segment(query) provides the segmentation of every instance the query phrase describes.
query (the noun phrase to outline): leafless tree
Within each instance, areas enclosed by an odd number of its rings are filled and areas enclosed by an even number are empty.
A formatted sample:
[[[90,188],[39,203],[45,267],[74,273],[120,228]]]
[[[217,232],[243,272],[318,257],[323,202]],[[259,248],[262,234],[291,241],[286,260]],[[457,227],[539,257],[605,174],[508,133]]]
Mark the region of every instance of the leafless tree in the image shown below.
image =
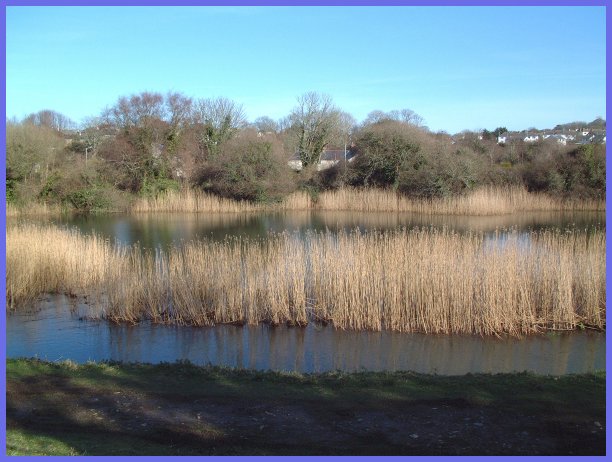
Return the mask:
[[[180,93],[175,92],[171,92],[166,95],[165,104],[165,113],[167,121],[171,128],[171,133],[179,133],[189,122],[193,105],[192,99]]]
[[[337,135],[341,125],[340,120],[340,112],[333,103],[331,97],[313,92],[308,92],[298,98],[298,104],[290,114],[291,126],[296,138],[296,149],[304,167],[317,164],[324,149]]]
[[[198,99],[194,104],[193,119],[199,134],[199,141],[206,149],[209,156],[214,157],[218,154],[220,145],[230,139],[242,128],[246,125],[246,117],[242,105],[226,98]]]
[[[72,120],[62,114],[52,110],[46,109],[30,115],[24,119],[24,122],[30,124],[38,126],[50,128],[59,132],[62,132],[74,128],[75,124]]]
[[[394,110],[387,112],[376,110],[370,112],[367,116],[363,123],[364,126],[383,122],[387,120],[398,121],[419,127],[423,127],[424,119],[419,115],[410,109]]]
[[[267,133],[277,133],[279,130],[279,124],[268,116],[263,116],[256,119],[253,124],[256,130],[260,133],[266,134]]]
[[[128,97],[120,97],[114,106],[105,110],[102,117],[109,123],[119,128],[126,130],[136,127],[141,128],[149,123],[153,120],[163,120],[165,115],[164,100],[163,96],[158,93],[143,92],[139,94]]]

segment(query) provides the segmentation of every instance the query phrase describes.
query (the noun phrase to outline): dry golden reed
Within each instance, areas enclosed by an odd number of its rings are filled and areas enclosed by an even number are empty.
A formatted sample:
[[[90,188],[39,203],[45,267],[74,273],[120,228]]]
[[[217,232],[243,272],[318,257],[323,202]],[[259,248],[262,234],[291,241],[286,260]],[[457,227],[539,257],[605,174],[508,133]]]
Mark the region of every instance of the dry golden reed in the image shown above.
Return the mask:
[[[508,334],[517,336],[551,329],[566,330],[584,326],[605,328],[605,233],[598,230],[589,233],[544,231],[525,234],[510,230],[493,237],[480,233],[463,234],[430,228],[389,232],[347,233],[270,234],[266,239],[229,238],[222,242],[199,241],[166,251],[144,252],[135,247],[121,248],[95,236],[84,236],[75,231],[37,225],[19,225],[7,229],[7,305],[15,308],[46,292],[88,294],[93,313],[117,322],[136,322],[146,319],[159,323],[210,325],[218,323],[286,323],[302,325],[315,321],[329,322],[338,328],[433,333]]]
[[[247,201],[240,201],[224,198],[207,193],[191,189],[185,189],[178,192],[171,191],[156,198],[141,198],[132,205],[132,212],[138,213],[149,212],[206,212],[210,213],[223,212],[254,212],[270,210],[304,210],[311,207],[311,201],[307,193],[297,192],[290,195],[282,202],[273,204],[256,203]]]
[[[54,205],[50,205],[43,203],[36,203],[38,202],[28,204],[27,207],[19,207],[12,204],[6,204],[6,217],[17,217],[26,215],[29,216],[37,216],[58,215],[62,212],[61,207]]]
[[[547,195],[530,193],[519,187],[489,187],[478,189],[465,195],[434,199],[417,199],[409,198],[391,190],[342,188],[338,190],[321,192],[314,201],[306,192],[297,192],[290,195],[283,201],[277,204],[259,204],[222,198],[194,190],[186,190],[168,193],[155,199],[141,199],[134,204],[132,212],[249,212],[271,210],[318,210],[372,212],[414,212],[426,214],[485,215],[496,215],[527,211],[570,210],[606,210],[604,201],[586,200],[567,200],[557,199]]]

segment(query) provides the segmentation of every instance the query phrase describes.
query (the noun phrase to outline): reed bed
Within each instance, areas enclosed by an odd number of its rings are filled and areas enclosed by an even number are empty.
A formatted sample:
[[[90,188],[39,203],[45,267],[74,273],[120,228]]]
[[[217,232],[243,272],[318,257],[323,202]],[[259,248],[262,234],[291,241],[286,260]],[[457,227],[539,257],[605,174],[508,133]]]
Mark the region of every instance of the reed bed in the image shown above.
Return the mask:
[[[605,202],[592,200],[562,200],[543,194],[533,194],[520,187],[490,187],[479,189],[465,195],[434,199],[416,199],[405,197],[392,190],[343,188],[338,190],[322,192],[314,201],[306,192],[295,192],[281,202],[274,204],[259,204],[222,198],[205,193],[189,189],[178,192],[171,192],[154,199],[141,199],[134,204],[132,211],[136,213],[153,212],[248,212],[279,210],[315,210],[371,212],[412,212],[424,214],[481,215],[493,215],[508,214],[523,211],[549,211],[553,210],[568,211],[605,210]]]
[[[62,211],[61,207],[56,205],[50,205],[43,203],[32,203],[28,205],[23,207],[19,207],[13,204],[6,203],[6,217],[18,217],[26,215],[29,216],[44,216],[59,215]]]
[[[493,238],[480,233],[460,234],[447,230],[425,229],[386,232],[310,233],[301,238],[296,234],[272,234],[266,239],[227,238],[224,242],[199,241],[166,251],[144,252],[135,247],[121,248],[99,238],[57,228],[23,224],[7,229],[7,305],[16,309],[44,292],[89,294],[92,312],[115,322],[137,322],[142,320],[200,326],[221,323],[261,323],[303,325],[310,322],[328,322],[341,329],[372,330],[386,329],[405,332],[522,335],[549,330],[568,330],[583,326],[605,329],[605,233],[539,231],[527,234],[510,231]]]
[[[312,207],[309,195],[303,192],[297,192],[290,195],[281,202],[272,204],[255,203],[247,201],[238,201],[221,197],[191,189],[185,189],[178,192],[172,191],[154,198],[142,198],[135,202],[131,209],[133,213],[163,212],[202,213],[202,212],[215,213],[226,212],[230,213],[245,212],[256,212],[270,210],[305,210]]]
[[[478,189],[468,194],[446,198],[424,199],[416,199],[405,197],[391,190],[369,189],[341,189],[334,191],[328,191],[320,195],[315,207],[322,210],[347,210],[365,212],[383,211],[388,212],[412,212],[424,214],[477,215],[491,215],[508,214],[523,211],[570,210],[605,210],[605,203],[601,201],[577,200],[566,200],[556,199],[548,195],[529,193],[525,189],[517,187],[488,187]]]

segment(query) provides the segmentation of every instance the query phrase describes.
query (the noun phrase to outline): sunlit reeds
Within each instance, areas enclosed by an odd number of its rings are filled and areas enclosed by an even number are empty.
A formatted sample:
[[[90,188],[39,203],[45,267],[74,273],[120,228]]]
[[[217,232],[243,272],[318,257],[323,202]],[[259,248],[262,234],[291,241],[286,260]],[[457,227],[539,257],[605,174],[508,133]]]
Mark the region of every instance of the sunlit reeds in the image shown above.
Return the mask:
[[[380,211],[393,212],[413,212],[425,214],[478,215],[495,215],[512,213],[522,211],[573,210],[605,210],[605,203],[600,201],[556,199],[548,195],[529,193],[524,188],[516,187],[489,187],[477,189],[467,194],[445,198],[417,199],[406,197],[391,190],[371,189],[342,189],[321,193],[314,207],[323,210],[346,210],[368,212]]]
[[[139,199],[132,208],[133,212],[246,212],[277,210],[318,210],[372,212],[413,212],[425,214],[482,215],[497,215],[525,211],[578,210],[606,210],[604,201],[558,199],[548,195],[530,193],[520,187],[490,187],[475,190],[467,194],[447,198],[425,199],[417,199],[406,197],[392,190],[344,188],[320,193],[314,201],[306,192],[297,192],[290,195],[281,202],[273,204],[259,204],[222,198],[205,193],[189,189],[179,192],[171,192],[154,199]]]
[[[6,217],[17,217],[26,215],[29,216],[38,216],[59,215],[62,211],[61,207],[56,205],[50,205],[43,203],[33,202],[26,206],[20,207],[13,204],[6,204]]]
[[[171,191],[156,198],[142,198],[135,202],[131,211],[136,213],[151,212],[192,212],[199,213],[206,212],[210,213],[237,212],[254,212],[270,210],[304,210],[311,207],[310,197],[305,192],[297,192],[290,195],[281,202],[268,204],[245,201],[240,201],[224,198],[207,193],[191,189],[186,189],[179,191]]]
[[[166,251],[144,252],[136,247],[122,248],[94,236],[83,236],[74,231],[34,225],[18,225],[7,229],[7,305],[18,308],[44,292],[87,294],[93,311],[115,322],[136,322],[147,319],[154,322],[199,325],[223,323],[286,323],[302,325],[314,321],[330,322],[338,328],[434,333],[507,334],[520,335],[552,329],[563,330],[581,327],[605,328],[605,234],[601,231],[543,231],[527,233],[508,231],[492,237],[481,233],[462,234],[430,228],[387,232],[309,233],[305,236],[287,233],[270,235],[265,239],[228,238],[223,242],[199,241]]]

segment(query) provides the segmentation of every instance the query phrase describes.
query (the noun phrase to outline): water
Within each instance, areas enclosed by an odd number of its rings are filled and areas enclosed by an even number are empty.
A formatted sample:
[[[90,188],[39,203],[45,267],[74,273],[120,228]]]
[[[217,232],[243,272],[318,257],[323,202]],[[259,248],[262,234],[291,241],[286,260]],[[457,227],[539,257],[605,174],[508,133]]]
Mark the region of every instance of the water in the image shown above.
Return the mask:
[[[150,214],[95,216],[78,216],[54,218],[49,221],[60,226],[77,227],[83,234],[96,233],[124,245],[137,243],[146,248],[160,247],[165,248],[191,240],[204,239],[222,240],[228,235],[261,238],[272,232],[291,232],[304,233],[308,230],[325,231],[351,230],[357,228],[361,230],[387,230],[401,228],[435,227],[439,229],[446,227],[462,233],[470,231],[492,233],[497,229],[513,228],[521,232],[553,228],[583,230],[602,229],[605,225],[605,212],[535,212],[495,216],[422,215],[411,213],[374,213],[304,211],[297,212],[256,213],[242,214],[227,213],[207,214]]]
[[[264,370],[295,371],[304,373],[340,370],[347,371],[384,371],[405,370],[446,375],[459,375],[467,373],[496,373],[530,371],[535,373],[556,375],[587,372],[605,369],[605,333],[581,332],[526,337],[522,339],[469,336],[435,335],[345,331],[311,325],[304,328],[272,327],[265,325],[239,327],[228,325],[202,328],[155,325],[147,323],[135,326],[113,324],[103,321],[87,321],[81,319],[78,306],[72,306],[66,296],[54,295],[39,303],[37,312],[13,314],[7,318],[7,357],[35,357],[53,361],[69,359],[78,362],[107,360],[154,363],[187,360],[200,365],[208,364]]]
[[[105,360],[152,362],[187,360],[200,364],[305,372],[373,370],[412,370],[418,372],[455,375],[468,373],[530,371],[543,374],[561,374],[586,372],[605,368],[605,333],[578,332],[513,339],[482,338],[475,336],[454,336],[344,331],[310,325],[305,328],[270,327],[265,325],[244,327],[222,326],[203,328],[152,325],[148,323],[132,326],[80,320],[78,312],[65,296],[49,296],[34,307],[35,311],[7,315],[7,357],[37,357],[50,360],[70,359],[78,362]],[[504,241],[504,233],[494,233],[496,229],[511,227],[518,230],[522,239],[529,239],[528,231],[547,229],[571,229],[590,232],[595,229],[605,230],[605,213],[527,213],[491,217],[455,216],[421,216],[416,214],[335,212],[308,211],[258,214],[172,214],[55,218],[49,221],[59,226],[76,227],[85,234],[95,232],[122,245],[138,243],[145,248],[164,248],[203,238],[221,240],[229,234],[262,239],[270,232],[288,231],[302,234],[309,230],[383,230],[419,227],[449,228],[461,232],[486,232],[490,239]]]

